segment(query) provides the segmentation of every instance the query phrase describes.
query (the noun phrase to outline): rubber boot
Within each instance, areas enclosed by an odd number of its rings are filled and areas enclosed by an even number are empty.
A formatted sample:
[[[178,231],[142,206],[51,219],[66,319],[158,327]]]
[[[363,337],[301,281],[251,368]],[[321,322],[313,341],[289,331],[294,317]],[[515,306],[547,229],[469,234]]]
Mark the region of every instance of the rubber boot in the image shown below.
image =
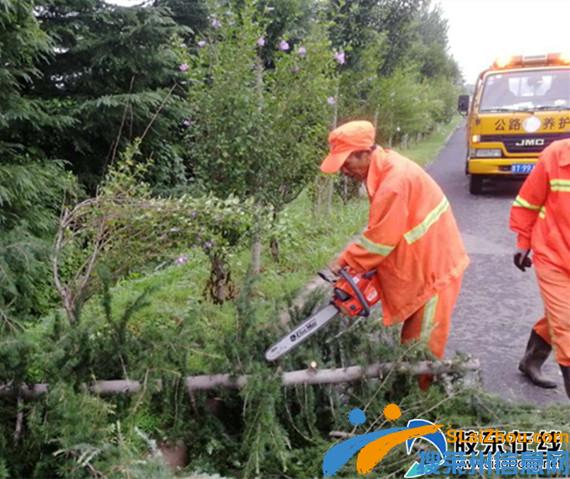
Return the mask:
[[[556,383],[548,379],[542,375],[541,368],[550,353],[552,349],[548,343],[533,330],[532,329],[524,356],[519,364],[519,370],[524,374],[536,385],[543,388],[556,388]]]
[[[560,368],[563,376],[566,393],[569,399],[570,399],[570,367],[568,366],[564,366],[560,365]]]

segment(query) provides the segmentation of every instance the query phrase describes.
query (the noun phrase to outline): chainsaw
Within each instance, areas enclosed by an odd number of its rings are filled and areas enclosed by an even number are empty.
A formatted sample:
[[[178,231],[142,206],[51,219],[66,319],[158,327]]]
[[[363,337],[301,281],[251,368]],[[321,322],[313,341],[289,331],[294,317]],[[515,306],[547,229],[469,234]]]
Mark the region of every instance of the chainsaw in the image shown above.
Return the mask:
[[[333,296],[329,304],[294,329],[269,348],[265,353],[266,361],[274,361],[295,348],[325,326],[340,313],[351,318],[369,316],[371,307],[380,300],[378,279],[375,270],[363,273],[356,273],[349,269],[340,269],[340,278],[331,280],[322,273],[318,273],[324,280],[333,284]]]

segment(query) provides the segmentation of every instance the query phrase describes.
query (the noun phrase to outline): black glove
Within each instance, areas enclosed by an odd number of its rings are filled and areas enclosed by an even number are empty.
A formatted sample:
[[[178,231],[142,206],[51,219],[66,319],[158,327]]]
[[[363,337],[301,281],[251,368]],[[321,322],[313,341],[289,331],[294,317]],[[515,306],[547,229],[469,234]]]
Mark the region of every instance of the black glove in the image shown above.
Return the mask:
[[[526,268],[530,268],[532,266],[532,262],[529,256],[530,254],[530,249],[528,250],[519,250],[514,256],[514,263],[517,268],[524,272],[525,272]]]

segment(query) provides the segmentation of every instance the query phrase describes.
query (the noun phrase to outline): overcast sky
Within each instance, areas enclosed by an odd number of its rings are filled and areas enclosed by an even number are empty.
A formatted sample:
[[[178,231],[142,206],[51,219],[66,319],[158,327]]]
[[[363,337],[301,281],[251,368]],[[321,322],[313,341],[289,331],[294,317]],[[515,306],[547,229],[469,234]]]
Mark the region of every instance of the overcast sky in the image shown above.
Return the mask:
[[[439,3],[449,24],[449,41],[450,51],[459,64],[467,83],[474,83],[479,72],[489,66],[496,57],[514,54],[536,54],[552,52],[570,51],[570,43],[565,39],[570,29],[570,0],[432,0],[433,3]],[[109,2],[124,5],[140,4],[142,0],[113,0]]]
[[[461,67],[466,83],[474,83],[479,72],[490,65],[496,57],[514,54],[538,54],[542,53],[570,51],[570,45],[567,38],[570,22],[570,0],[438,0],[449,23],[449,43],[450,51]]]

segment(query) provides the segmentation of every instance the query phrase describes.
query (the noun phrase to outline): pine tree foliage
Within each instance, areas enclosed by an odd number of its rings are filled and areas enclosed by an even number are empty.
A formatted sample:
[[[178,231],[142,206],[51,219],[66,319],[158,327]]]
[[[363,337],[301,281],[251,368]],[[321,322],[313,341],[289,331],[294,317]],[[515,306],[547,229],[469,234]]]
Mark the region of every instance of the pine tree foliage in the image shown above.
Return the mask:
[[[170,12],[172,17],[177,24],[188,28],[183,37],[189,46],[199,33],[205,31],[208,26],[208,13],[207,2],[203,0],[153,0],[153,6],[158,7],[166,7]]]
[[[158,7],[121,7],[108,4],[100,0],[46,0],[37,2],[36,12],[43,31],[47,33],[53,45],[53,59],[42,66],[43,80],[35,82],[29,93],[34,98],[50,99],[55,114],[65,114],[70,120],[62,130],[43,129],[43,143],[49,156],[66,159],[83,182],[93,193],[104,172],[106,167],[129,142],[146,134],[142,148],[145,153],[157,158],[157,170],[166,169],[174,173],[165,176],[164,181],[176,181],[175,175],[182,175],[181,149],[175,144],[185,113],[177,83],[180,79],[179,62],[172,46],[175,38],[187,31],[172,20],[169,9]]]
[[[39,75],[38,65],[49,57],[50,43],[33,16],[31,2],[3,0],[0,4],[0,101],[0,153],[2,160],[0,167],[0,265],[0,329],[6,326],[12,329],[18,321],[45,310],[50,302],[49,282],[50,276],[47,260],[50,242],[49,237],[54,232],[56,214],[62,198],[62,191],[71,185],[71,180],[63,173],[61,161],[47,161],[40,147],[24,132],[50,124],[57,127],[60,119],[50,116],[44,103],[24,98],[23,93]]]

